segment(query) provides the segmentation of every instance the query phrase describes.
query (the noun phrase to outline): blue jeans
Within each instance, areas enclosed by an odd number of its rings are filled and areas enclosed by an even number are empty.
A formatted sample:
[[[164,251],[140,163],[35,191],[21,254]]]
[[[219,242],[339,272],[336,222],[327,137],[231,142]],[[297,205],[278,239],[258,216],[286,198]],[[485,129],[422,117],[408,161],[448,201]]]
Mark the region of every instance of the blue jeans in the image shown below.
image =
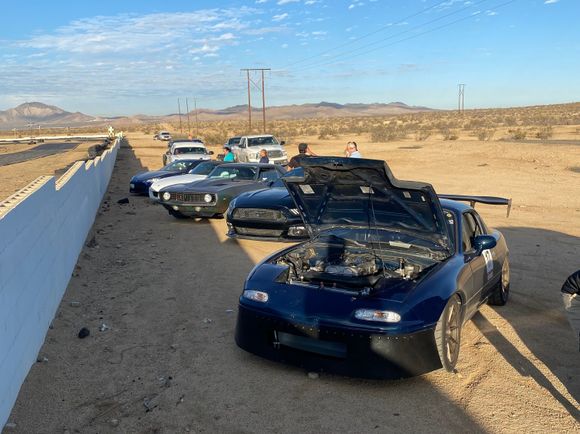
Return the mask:
[[[562,293],[563,300],[566,313],[567,313],[568,319],[578,341],[579,349],[580,352],[580,295],[576,294]]]

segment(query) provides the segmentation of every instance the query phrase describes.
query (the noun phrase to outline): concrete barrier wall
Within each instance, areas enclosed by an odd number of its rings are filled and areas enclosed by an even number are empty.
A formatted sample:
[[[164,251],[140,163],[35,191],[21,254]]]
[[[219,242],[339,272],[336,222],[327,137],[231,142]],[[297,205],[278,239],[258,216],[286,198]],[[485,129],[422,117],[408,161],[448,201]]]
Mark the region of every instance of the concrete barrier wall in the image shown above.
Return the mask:
[[[65,291],[86,238],[92,225],[111,176],[120,144],[118,139],[112,147],[93,160],[75,163],[57,182],[54,177],[41,177],[19,192],[0,204],[0,430],[7,421],[21,386],[44,341],[46,333]]]

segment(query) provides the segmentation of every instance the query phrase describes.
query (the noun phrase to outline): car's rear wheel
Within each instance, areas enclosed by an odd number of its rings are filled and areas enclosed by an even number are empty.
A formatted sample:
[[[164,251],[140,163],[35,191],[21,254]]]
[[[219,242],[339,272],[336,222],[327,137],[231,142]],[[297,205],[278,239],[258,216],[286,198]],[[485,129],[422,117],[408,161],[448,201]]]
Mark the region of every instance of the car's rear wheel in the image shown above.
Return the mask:
[[[501,276],[498,285],[494,289],[488,300],[489,305],[493,305],[502,306],[506,304],[509,298],[510,284],[510,270],[509,261],[507,257],[506,257],[502,266]]]
[[[443,368],[449,372],[453,372],[458,359],[460,347],[461,328],[462,316],[462,303],[459,296],[456,294],[450,298],[443,311],[440,318],[437,323],[435,331],[435,338],[440,359]]]

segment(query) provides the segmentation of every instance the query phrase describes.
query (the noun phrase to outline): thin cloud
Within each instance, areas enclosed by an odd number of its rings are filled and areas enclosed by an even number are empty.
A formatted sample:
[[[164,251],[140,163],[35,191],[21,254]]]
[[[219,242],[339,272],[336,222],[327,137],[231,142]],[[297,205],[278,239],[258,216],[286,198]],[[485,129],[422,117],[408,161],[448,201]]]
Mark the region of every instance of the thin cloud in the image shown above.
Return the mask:
[[[300,1],[301,0],[279,0],[277,3],[277,5],[283,5],[291,3],[296,3]]]
[[[543,3],[547,5],[550,4],[554,4],[559,2],[559,0],[547,0]]]
[[[281,21],[289,17],[289,15],[288,13],[285,13],[281,14],[275,15],[272,17],[272,21]]]
[[[6,103],[14,99],[41,100],[51,104],[61,101],[78,105],[78,109],[93,113],[95,109],[86,107],[89,100],[96,108],[99,104],[110,109],[110,97],[133,105],[138,100],[148,101],[152,97],[164,97],[194,90],[200,97],[225,98],[240,87],[238,75],[222,52],[229,48],[252,40],[258,35],[287,31],[287,27],[265,26],[261,20],[264,12],[254,8],[240,8],[199,10],[185,13],[127,14],[94,17],[71,21],[67,25],[4,44],[0,52],[0,102]]]

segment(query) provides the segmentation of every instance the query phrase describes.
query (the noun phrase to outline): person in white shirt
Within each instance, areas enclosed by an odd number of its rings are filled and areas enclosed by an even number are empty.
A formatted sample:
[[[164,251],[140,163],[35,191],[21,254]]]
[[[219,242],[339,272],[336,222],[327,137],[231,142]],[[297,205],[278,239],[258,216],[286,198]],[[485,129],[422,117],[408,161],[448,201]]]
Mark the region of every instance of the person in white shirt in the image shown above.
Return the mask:
[[[345,152],[345,156],[349,158],[362,158],[362,156],[358,149],[356,142],[352,141],[353,142],[348,142],[346,148]]]

